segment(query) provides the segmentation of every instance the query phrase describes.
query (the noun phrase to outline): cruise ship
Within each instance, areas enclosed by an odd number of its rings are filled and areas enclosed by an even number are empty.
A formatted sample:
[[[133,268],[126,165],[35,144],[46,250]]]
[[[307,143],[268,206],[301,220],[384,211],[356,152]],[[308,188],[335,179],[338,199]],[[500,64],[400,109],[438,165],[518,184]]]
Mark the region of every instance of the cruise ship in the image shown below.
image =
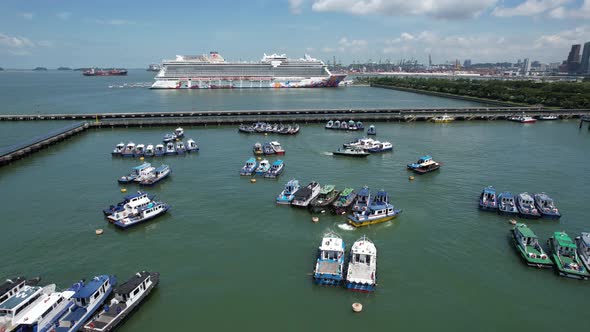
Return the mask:
[[[185,56],[177,55],[176,59],[163,61],[161,68],[155,78],[155,82],[150,88],[157,89],[220,89],[243,88],[302,88],[325,87],[338,87],[339,83],[347,76],[343,74],[332,74],[323,62],[307,55],[303,58],[297,59],[288,59],[285,54],[275,54],[269,55],[265,54],[259,62],[228,62],[217,52],[210,52],[210,55],[192,56]]]

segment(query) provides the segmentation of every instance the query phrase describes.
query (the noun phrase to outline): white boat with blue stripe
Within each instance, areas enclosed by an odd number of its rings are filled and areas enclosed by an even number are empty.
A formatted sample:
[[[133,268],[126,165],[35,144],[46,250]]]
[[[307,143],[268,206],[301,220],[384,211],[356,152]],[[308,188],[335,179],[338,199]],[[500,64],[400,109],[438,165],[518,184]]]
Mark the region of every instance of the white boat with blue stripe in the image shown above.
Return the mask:
[[[248,176],[253,174],[255,171],[257,167],[257,163],[255,158],[252,157],[247,160],[245,164],[242,168],[240,172],[240,175],[244,176]]]
[[[337,234],[333,232],[329,232],[324,235],[318,251],[318,258],[317,258],[313,277],[316,284],[336,286],[340,285],[343,279],[343,270],[345,255],[345,244],[342,238]]]
[[[372,292],[375,290],[376,280],[376,273],[377,249],[373,242],[369,240],[366,236],[364,236],[355,242],[351,248],[350,256],[346,279],[346,288],[354,291],[367,292]]]
[[[286,184],[284,189],[278,196],[276,200],[277,204],[287,204],[285,205],[291,204],[291,203],[295,196],[294,194],[299,190],[300,186],[298,180],[294,179],[292,179]]]
[[[164,202],[156,201],[150,201],[149,203],[136,207],[126,208],[122,211],[113,213],[113,214],[107,217],[111,223],[121,228],[127,228],[155,218],[165,213],[169,210],[170,206]]]
[[[279,159],[274,162],[273,163],[270,168],[269,171],[264,174],[265,179],[266,178],[275,178],[277,177],[283,172],[284,168],[284,164],[283,160]]]

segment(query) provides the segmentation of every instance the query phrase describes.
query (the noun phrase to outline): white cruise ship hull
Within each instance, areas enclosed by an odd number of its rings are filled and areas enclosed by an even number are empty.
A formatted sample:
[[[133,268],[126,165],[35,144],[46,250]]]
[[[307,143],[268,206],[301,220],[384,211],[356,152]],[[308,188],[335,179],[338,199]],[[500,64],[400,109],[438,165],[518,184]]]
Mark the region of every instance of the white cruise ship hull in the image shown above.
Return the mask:
[[[328,87],[338,87],[339,84],[347,75],[331,75],[326,77],[304,78],[253,78],[242,78],[238,77],[229,79],[225,78],[212,79],[206,78],[167,79],[156,79],[155,83],[150,87],[153,89],[222,89],[245,88],[305,88]]]

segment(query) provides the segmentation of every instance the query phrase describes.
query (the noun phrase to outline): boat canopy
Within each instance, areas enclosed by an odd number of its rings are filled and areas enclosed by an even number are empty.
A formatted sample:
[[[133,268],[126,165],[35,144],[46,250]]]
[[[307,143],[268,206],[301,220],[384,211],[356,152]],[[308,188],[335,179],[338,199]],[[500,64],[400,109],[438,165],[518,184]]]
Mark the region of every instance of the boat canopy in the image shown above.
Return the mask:
[[[358,196],[363,196],[368,197],[370,195],[370,191],[368,187],[364,186],[366,187],[363,187],[360,191],[359,189]]]
[[[84,298],[88,298],[94,294],[109,278],[107,275],[102,275],[94,278],[79,289],[76,292],[73,296],[73,298],[80,299]]]
[[[342,239],[338,235],[330,233],[331,234],[327,234],[323,237],[321,245],[319,249],[323,251],[344,251],[344,243]]]
[[[502,195],[503,198],[512,198],[514,197],[512,193],[508,192],[503,192],[499,195]]]
[[[145,195],[146,195],[146,193],[139,191],[139,192],[132,194],[127,195],[125,196],[125,200],[129,201],[130,200],[134,198],[139,197]]]
[[[428,155],[426,155],[422,157],[418,160],[418,163],[422,163],[428,161],[428,160],[432,160],[432,157]]]
[[[484,193],[493,194],[495,194],[495,189],[493,187],[489,186],[489,187],[484,188]]]
[[[245,162],[251,164],[252,164],[256,162],[256,159],[252,157],[250,158]]]
[[[280,160],[276,160],[275,163],[274,161],[272,165],[275,166],[280,166],[283,162],[283,161],[279,159]]]
[[[326,185],[322,187],[320,191],[320,194],[324,194],[324,195],[329,193],[333,191],[335,187],[334,185]]]
[[[144,163],[140,165],[133,168],[135,170],[141,170],[151,166],[151,164],[149,163]]]
[[[581,233],[581,238],[584,243],[587,246],[585,247],[590,247],[590,233],[584,232]]]
[[[554,237],[560,247],[564,247],[576,249],[576,246],[569,236],[564,232],[554,232]]]
[[[522,236],[530,238],[537,238],[536,234],[529,228],[524,224],[519,224],[515,227],[522,235]]]
[[[115,294],[125,295],[130,293],[142,283],[150,278],[150,273],[144,271],[138,273],[132,278],[119,286],[115,289]]]
[[[343,197],[349,196],[354,190],[353,188],[345,188],[341,193],[340,195]]]

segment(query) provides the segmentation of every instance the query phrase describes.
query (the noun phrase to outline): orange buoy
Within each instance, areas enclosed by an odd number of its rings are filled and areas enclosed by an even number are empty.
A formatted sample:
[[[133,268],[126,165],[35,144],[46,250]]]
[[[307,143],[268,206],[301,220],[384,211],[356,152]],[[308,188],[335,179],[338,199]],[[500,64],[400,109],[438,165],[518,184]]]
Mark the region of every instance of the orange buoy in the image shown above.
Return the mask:
[[[358,303],[353,303],[352,306],[352,310],[357,313],[362,311],[362,304]]]

